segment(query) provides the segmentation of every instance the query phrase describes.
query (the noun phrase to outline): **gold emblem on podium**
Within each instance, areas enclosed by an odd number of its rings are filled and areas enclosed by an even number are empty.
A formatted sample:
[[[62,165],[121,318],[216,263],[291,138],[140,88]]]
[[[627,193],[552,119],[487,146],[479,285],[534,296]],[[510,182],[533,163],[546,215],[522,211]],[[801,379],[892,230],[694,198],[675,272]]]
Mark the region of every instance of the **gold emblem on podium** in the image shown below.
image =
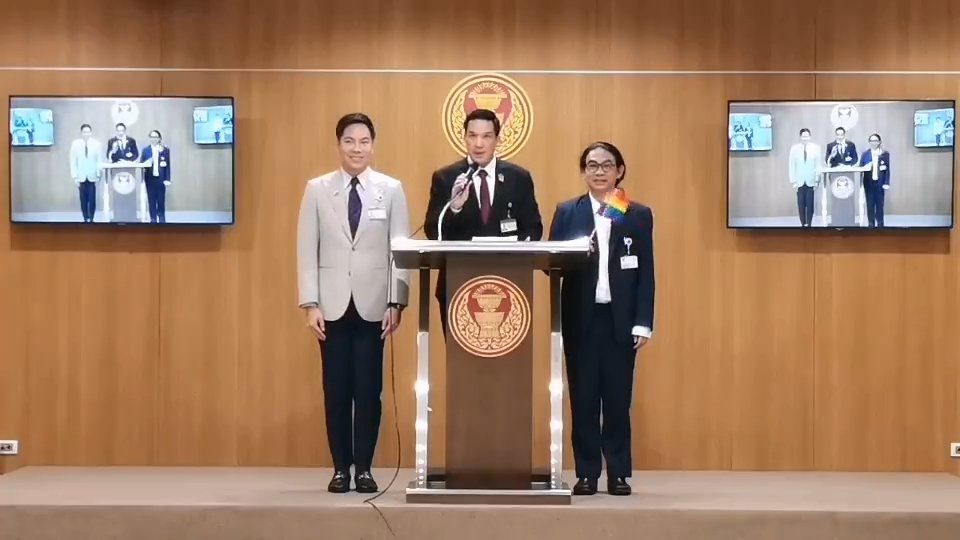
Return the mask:
[[[468,352],[478,357],[491,358],[505,355],[517,348],[529,332],[531,321],[531,309],[528,301],[523,293],[514,283],[497,276],[487,275],[472,279],[459,288],[452,298],[449,307],[450,332],[456,342]]]
[[[448,141],[459,154],[465,155],[463,122],[468,114],[477,109],[486,109],[494,111],[501,123],[500,144],[497,155],[503,158],[509,158],[519,152],[528,140],[532,128],[533,112],[529,97],[517,82],[503,75],[492,73],[482,73],[470,76],[458,82],[449,93],[444,103],[442,116],[444,131]]]

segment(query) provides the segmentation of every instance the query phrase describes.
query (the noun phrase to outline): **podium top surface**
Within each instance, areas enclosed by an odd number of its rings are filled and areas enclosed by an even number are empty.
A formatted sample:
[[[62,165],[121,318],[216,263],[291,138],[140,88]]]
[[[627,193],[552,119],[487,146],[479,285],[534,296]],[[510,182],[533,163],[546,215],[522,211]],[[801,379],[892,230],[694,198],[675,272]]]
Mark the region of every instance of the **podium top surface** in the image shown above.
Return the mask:
[[[824,167],[820,168],[820,172],[831,174],[838,173],[863,172],[869,171],[872,169],[872,165],[843,165],[835,167]]]
[[[99,164],[100,168],[105,169],[113,169],[136,168],[146,168],[152,166],[152,164],[147,162],[125,161],[120,161],[115,163],[110,162],[106,162]]]
[[[533,257],[535,268],[546,269],[559,266],[562,260],[568,257],[585,256],[589,250],[589,238],[585,237],[580,239],[565,241],[527,241],[478,239],[471,241],[443,241],[396,238],[391,241],[391,249],[398,267],[406,269],[439,268],[448,255],[528,255]]]

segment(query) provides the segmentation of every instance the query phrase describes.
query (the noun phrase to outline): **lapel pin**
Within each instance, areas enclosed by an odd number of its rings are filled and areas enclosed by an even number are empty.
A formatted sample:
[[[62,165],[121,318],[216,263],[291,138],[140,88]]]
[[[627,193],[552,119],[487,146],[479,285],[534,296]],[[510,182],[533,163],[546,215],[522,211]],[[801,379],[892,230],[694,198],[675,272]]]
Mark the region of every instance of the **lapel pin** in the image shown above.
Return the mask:
[[[630,255],[630,249],[632,245],[632,239],[626,236],[623,240],[625,247],[627,251],[627,255]]]
[[[500,183],[504,182],[504,177],[503,173],[498,173],[497,178],[498,182],[500,182]]]

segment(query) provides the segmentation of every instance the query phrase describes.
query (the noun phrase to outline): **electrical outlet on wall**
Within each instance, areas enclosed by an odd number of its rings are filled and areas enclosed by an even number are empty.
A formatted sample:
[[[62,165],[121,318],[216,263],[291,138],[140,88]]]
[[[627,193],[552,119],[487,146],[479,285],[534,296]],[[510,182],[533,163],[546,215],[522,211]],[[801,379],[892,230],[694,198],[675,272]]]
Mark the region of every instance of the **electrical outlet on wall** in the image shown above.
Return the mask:
[[[950,444],[950,456],[953,458],[960,458],[960,442],[954,442]]]
[[[0,456],[11,456],[18,455],[19,448],[19,444],[17,440],[0,440]]]

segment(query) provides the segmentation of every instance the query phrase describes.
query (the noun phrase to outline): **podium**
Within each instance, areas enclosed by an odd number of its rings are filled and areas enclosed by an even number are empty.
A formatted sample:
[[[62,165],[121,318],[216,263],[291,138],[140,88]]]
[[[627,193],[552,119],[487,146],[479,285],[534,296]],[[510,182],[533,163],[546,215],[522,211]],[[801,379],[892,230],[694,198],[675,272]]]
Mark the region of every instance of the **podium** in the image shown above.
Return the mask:
[[[861,166],[842,166],[820,169],[824,177],[824,186],[821,204],[821,214],[824,226],[835,227],[854,227],[867,225],[865,192],[862,183],[862,173],[871,169],[871,165]],[[829,201],[829,223],[828,218],[828,199]]]
[[[151,164],[127,161],[122,161],[114,163],[104,163],[99,166],[106,172],[106,185],[103,191],[103,210],[109,221],[122,223],[145,222],[150,222],[147,206],[146,188],[143,179],[143,170]]]
[[[589,239],[558,242],[524,242],[493,240],[441,241],[394,239],[390,246],[398,269],[419,270],[419,327],[417,337],[417,362],[415,442],[415,477],[406,490],[406,502],[485,504],[570,504],[571,490],[562,480],[563,416],[563,361],[559,299],[561,266],[584,259],[589,251]],[[429,352],[431,288],[430,269],[446,268],[448,315],[446,339],[446,404],[445,471],[436,474],[429,468],[430,395]],[[549,380],[534,381],[532,344],[533,272],[539,270],[550,272],[551,327]],[[550,416],[550,466],[548,474],[533,474],[533,403],[539,388],[549,392]]]

